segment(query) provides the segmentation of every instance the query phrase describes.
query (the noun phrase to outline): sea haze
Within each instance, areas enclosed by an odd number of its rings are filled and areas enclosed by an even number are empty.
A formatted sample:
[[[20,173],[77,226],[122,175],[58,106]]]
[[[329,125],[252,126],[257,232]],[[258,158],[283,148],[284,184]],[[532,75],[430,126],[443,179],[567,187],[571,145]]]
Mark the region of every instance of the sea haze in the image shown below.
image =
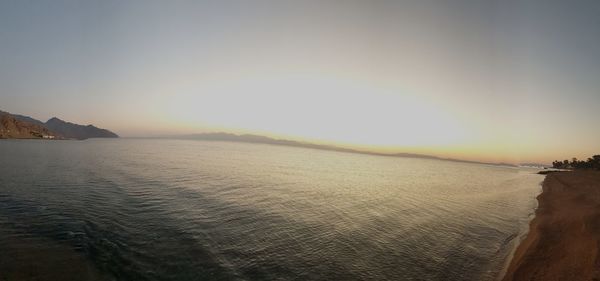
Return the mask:
[[[428,159],[386,157],[292,147],[212,141],[141,139],[92,139],[84,141],[64,141],[6,140],[0,142],[0,263],[0,279],[71,280],[496,280],[519,235],[526,231],[530,215],[536,206],[535,196],[540,192],[541,177],[532,170]]]

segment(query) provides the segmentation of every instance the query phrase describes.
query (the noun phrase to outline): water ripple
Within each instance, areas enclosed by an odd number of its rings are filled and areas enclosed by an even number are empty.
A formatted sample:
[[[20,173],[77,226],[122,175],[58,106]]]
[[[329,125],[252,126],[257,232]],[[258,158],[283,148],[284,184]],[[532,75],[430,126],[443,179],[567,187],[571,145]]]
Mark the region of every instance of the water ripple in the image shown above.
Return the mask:
[[[0,253],[0,277],[19,278],[19,272],[32,272],[38,280],[53,280],[62,272],[73,280],[494,280],[510,250],[514,238],[527,223],[528,215],[534,207],[540,178],[526,171],[470,164],[418,159],[381,157],[272,146],[211,142],[124,139],[55,142],[40,149],[41,142],[0,142]],[[5,259],[15,254],[14,263]]]

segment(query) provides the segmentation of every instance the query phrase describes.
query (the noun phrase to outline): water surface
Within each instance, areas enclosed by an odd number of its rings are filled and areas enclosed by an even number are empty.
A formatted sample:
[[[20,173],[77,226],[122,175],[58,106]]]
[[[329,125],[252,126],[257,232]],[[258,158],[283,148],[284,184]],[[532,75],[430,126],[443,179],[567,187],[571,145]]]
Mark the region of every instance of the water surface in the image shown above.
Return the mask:
[[[512,248],[517,235],[526,229],[543,178],[531,170],[425,159],[385,157],[268,145],[181,140],[100,139],[83,141],[0,141],[0,279],[71,280],[495,280]]]

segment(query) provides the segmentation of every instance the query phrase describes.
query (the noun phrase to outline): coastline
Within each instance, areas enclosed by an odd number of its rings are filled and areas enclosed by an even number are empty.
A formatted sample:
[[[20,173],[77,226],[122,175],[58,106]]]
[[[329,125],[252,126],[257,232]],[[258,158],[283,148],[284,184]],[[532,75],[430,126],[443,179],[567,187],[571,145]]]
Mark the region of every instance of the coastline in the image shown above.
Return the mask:
[[[506,281],[519,280],[594,280],[600,277],[600,172],[588,171],[573,171],[547,174],[542,186],[542,193],[537,197],[538,207],[535,212],[535,216],[530,223],[529,231],[524,239],[519,244],[502,279]]]
[[[530,225],[531,221],[535,218],[535,210],[538,206],[537,204],[529,215],[528,214],[528,219],[520,231],[515,235],[513,239],[511,239],[508,254],[503,261],[501,271],[500,269],[498,276],[493,280],[498,281],[502,281],[506,274],[517,250],[520,245],[525,239],[529,233],[530,229]],[[541,187],[541,181],[540,184]],[[537,201],[536,199],[536,205]]]

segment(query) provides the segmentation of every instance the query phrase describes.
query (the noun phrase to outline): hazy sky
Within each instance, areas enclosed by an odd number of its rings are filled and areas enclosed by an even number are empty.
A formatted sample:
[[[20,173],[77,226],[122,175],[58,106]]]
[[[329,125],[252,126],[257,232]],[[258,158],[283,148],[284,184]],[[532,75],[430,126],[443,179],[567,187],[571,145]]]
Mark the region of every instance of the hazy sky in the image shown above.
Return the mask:
[[[365,146],[396,151],[415,152],[470,159],[501,161],[550,161],[556,158],[585,157],[600,153],[600,1],[448,1],[323,1],[10,1],[0,0],[0,109],[45,120],[53,116],[80,123],[91,123],[108,128],[124,136],[136,136],[218,131],[249,132]]]

